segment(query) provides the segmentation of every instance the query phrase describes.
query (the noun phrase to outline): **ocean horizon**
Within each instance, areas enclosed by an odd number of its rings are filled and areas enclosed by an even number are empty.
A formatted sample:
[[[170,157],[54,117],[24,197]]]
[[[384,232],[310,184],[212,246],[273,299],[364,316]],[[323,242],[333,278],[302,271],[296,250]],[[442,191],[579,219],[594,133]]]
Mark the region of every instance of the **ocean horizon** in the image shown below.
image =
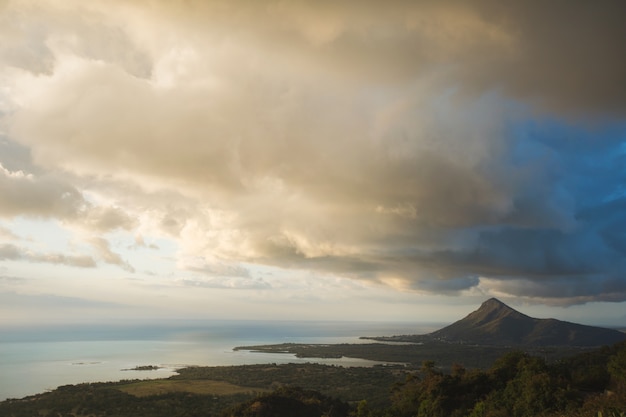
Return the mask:
[[[0,401],[11,398],[20,398],[54,389],[62,385],[135,379],[166,378],[175,374],[177,369],[189,366],[220,366],[271,363],[303,363],[310,362],[348,366],[372,366],[378,362],[351,358],[328,359],[298,358],[291,354],[280,354],[232,350],[238,346],[281,343],[364,343],[360,336],[384,336],[428,333],[444,325],[404,322],[264,321],[223,320],[219,321],[184,321],[143,324],[64,325],[19,327],[0,327]],[[159,366],[157,370],[146,371],[132,370],[139,366]]]

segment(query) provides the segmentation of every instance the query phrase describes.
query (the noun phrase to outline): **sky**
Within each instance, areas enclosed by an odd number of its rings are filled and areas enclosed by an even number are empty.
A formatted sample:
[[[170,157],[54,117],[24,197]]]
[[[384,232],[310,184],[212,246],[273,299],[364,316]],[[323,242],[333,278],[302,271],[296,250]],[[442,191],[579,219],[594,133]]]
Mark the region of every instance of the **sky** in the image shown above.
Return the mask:
[[[0,325],[91,323],[177,319],[351,320],[450,322],[461,318],[492,296],[531,316],[617,326],[626,323],[626,52],[625,1],[376,1],[76,0],[0,0]]]

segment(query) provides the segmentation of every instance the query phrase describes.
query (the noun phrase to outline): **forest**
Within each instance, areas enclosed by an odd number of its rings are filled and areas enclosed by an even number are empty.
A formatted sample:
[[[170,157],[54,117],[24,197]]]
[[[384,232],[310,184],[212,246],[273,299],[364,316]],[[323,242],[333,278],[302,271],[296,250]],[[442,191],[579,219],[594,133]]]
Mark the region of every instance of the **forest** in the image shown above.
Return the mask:
[[[626,412],[626,343],[622,342],[553,361],[518,350],[509,351],[498,358],[487,368],[467,368],[459,363],[444,369],[432,360],[423,361],[418,367],[406,366],[344,367],[315,364],[255,365],[212,367],[192,367],[181,369],[178,375],[162,380],[138,380],[62,386],[53,391],[20,399],[10,399],[0,403],[0,415],[8,417],[95,417],[106,416],[123,417],[160,416],[201,417],[279,417],[283,416],[328,417],[553,417],[564,416],[623,417]]]

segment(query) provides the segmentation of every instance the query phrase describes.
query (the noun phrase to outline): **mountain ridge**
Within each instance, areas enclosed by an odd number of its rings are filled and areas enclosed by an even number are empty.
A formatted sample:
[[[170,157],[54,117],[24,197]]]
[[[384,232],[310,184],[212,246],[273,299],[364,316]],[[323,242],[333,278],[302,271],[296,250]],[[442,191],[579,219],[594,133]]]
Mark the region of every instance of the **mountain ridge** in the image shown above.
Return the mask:
[[[391,338],[376,338],[377,340],[396,341],[438,341],[450,343],[480,345],[529,347],[552,346],[591,347],[609,345],[626,340],[626,334],[616,330],[564,321],[552,318],[543,319],[530,317],[512,308],[495,298],[491,298],[482,303],[480,307],[463,318],[441,329],[424,335],[404,336],[395,336]]]
[[[585,347],[612,344],[626,339],[626,334],[615,330],[558,320],[553,318],[545,319],[534,318],[526,315],[512,308],[495,298],[491,298],[486,301],[476,310],[457,322],[429,334],[431,338],[448,342],[499,345],[542,346],[560,346],[564,345]]]

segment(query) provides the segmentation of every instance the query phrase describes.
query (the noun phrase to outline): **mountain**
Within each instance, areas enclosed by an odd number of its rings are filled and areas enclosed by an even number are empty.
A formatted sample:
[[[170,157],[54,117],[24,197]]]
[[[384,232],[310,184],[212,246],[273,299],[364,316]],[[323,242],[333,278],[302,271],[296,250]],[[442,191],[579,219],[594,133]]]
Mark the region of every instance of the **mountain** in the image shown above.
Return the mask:
[[[459,343],[489,345],[548,346],[577,346],[586,347],[608,345],[622,341],[626,339],[626,334],[615,330],[567,322],[554,319],[544,319],[532,318],[513,309],[495,298],[491,298],[483,303],[478,310],[474,311],[464,318],[448,326],[427,335],[428,339]]]

